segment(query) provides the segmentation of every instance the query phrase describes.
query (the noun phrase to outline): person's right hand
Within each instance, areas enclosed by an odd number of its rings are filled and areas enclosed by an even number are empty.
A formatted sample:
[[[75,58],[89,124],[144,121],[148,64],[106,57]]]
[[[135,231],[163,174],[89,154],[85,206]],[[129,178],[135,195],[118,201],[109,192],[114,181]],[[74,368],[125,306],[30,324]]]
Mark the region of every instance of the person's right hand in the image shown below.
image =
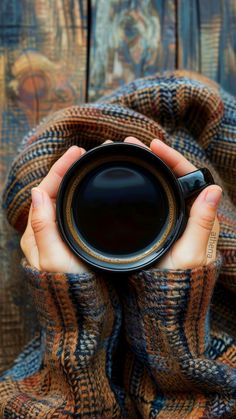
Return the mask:
[[[48,174],[37,187],[32,189],[32,203],[29,214],[27,227],[21,239],[21,248],[29,264],[41,271],[53,272],[76,273],[81,273],[89,271],[88,267],[77,257],[73,254],[67,245],[63,242],[58,229],[56,221],[56,215],[55,202],[60,183],[66,172],[73,163],[81,157],[85,150],[76,146],[71,146],[61,158],[57,160],[50,170]]]

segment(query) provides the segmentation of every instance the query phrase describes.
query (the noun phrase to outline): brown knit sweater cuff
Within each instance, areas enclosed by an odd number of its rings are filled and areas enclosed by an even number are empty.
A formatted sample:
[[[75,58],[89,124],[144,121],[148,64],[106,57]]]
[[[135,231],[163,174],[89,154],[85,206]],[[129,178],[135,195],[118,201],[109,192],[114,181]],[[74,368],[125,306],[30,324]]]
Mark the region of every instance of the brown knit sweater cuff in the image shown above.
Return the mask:
[[[23,259],[21,263],[28,281],[30,290],[41,326],[45,328],[71,328],[76,330],[78,327],[78,317],[87,320],[92,318],[96,319],[96,324],[101,319],[101,328],[103,323],[102,319],[110,311],[111,317],[113,312],[110,291],[107,283],[100,275],[93,272],[78,273],[78,274],[56,272],[54,273],[41,271],[29,265],[26,259]]]
[[[140,342],[144,339],[147,343],[152,341],[152,346],[160,333],[164,336],[170,332],[175,330],[177,335],[183,333],[188,342],[188,345],[191,352],[197,354],[204,352],[208,343],[209,337],[208,331],[209,327],[209,311],[211,299],[222,262],[222,258],[219,253],[216,261],[208,265],[193,269],[179,270],[161,270],[155,268],[141,271],[132,275],[129,279],[128,291],[126,296],[124,305],[126,314],[126,320],[127,334],[131,344],[134,339],[136,345],[140,337]],[[138,324],[142,326],[138,329]],[[157,342],[157,347],[160,343],[161,342]],[[155,351],[155,347],[151,348]]]

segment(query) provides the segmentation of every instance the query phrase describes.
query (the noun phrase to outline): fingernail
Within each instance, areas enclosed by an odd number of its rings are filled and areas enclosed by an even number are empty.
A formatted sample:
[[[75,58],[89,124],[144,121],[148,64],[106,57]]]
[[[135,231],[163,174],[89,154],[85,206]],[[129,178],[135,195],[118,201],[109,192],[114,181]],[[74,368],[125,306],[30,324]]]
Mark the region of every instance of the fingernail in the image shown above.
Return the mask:
[[[69,152],[69,153],[74,152],[72,153],[76,152],[76,154],[79,150],[80,152],[81,153],[83,149],[80,147],[76,145],[72,145],[69,149],[66,150],[65,154]]]
[[[32,201],[32,207],[34,208],[38,208],[41,204],[42,206],[43,201],[43,197],[41,191],[38,189],[34,188],[33,187],[31,191]]]
[[[80,147],[76,145],[73,145],[69,147],[70,148],[65,151],[67,152],[73,150],[77,150],[81,148],[82,147]]]
[[[219,188],[211,189],[208,191],[205,197],[205,202],[206,200],[207,204],[214,208],[216,208],[218,205],[220,201],[222,194],[222,190],[219,186]]]

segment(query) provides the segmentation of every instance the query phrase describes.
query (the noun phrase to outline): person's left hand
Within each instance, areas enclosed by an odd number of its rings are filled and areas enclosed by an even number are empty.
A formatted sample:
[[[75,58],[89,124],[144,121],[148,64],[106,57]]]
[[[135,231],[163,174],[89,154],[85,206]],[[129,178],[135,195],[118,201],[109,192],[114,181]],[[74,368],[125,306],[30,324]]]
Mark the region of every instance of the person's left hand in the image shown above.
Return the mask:
[[[219,223],[217,217],[217,209],[221,198],[222,190],[218,185],[212,185],[205,188],[196,198],[191,208],[186,228],[182,236],[178,239],[155,267],[162,269],[191,269],[202,266],[214,261],[216,257],[216,249],[219,233]],[[184,156],[161,141],[154,139],[150,145],[151,151],[158,156],[167,164],[177,177],[179,177],[198,169],[187,160]],[[127,137],[124,142],[135,144],[149,148],[135,137]]]

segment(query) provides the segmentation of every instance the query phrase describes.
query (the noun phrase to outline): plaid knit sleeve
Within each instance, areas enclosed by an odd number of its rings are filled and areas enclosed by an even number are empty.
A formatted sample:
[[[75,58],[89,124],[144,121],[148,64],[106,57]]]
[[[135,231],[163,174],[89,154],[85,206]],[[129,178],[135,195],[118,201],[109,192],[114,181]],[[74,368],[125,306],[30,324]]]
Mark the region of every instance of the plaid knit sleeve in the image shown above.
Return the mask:
[[[27,353],[21,355],[18,360],[18,365],[14,365],[11,372],[6,375],[4,380],[0,380],[0,417],[6,417],[33,418],[40,417],[66,418],[71,417],[121,418],[121,409],[115,387],[112,383],[112,355],[116,347],[121,323],[121,312],[119,300],[112,284],[95,273],[73,274],[49,273],[39,271],[30,267],[24,259],[23,267],[27,275],[42,331],[41,336],[41,344],[36,346],[41,363],[33,373],[32,361],[37,364],[35,357],[28,355],[32,348],[27,348]]]
[[[129,279],[128,287],[124,300],[125,325],[128,348],[125,366],[125,382],[126,390],[142,417],[149,418],[164,417],[183,418],[187,417],[202,418],[222,417],[232,411],[236,414],[236,370],[232,366],[232,362],[227,364],[210,357],[211,342],[210,327],[211,323],[210,314],[211,299],[221,264],[220,256],[214,263],[193,270],[166,270],[150,269],[132,275]]]

